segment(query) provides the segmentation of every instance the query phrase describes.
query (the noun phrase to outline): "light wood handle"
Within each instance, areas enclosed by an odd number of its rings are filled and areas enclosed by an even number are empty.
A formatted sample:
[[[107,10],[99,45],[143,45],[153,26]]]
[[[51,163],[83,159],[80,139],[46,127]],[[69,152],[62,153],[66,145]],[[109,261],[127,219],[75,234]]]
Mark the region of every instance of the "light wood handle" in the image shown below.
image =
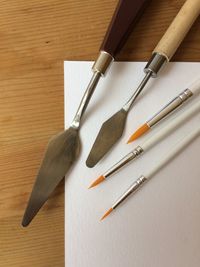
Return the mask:
[[[160,41],[156,47],[153,52],[156,52],[164,55],[169,61],[176,51],[178,47],[190,29],[192,25],[200,13],[200,0],[187,0],[169,27]]]

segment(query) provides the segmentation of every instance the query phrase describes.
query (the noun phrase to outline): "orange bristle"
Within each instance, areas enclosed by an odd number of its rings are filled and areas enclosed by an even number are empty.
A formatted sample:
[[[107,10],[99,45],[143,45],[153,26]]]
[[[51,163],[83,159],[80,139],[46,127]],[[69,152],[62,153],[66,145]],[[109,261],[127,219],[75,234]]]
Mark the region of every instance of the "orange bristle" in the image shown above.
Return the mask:
[[[101,176],[91,184],[89,188],[95,187],[96,186],[105,180],[105,177],[103,175]]]
[[[127,143],[131,143],[132,142],[143,135],[144,134],[150,129],[150,126],[146,123],[140,127],[129,139]]]
[[[111,207],[104,215],[101,219],[101,221],[109,215],[113,210]]]

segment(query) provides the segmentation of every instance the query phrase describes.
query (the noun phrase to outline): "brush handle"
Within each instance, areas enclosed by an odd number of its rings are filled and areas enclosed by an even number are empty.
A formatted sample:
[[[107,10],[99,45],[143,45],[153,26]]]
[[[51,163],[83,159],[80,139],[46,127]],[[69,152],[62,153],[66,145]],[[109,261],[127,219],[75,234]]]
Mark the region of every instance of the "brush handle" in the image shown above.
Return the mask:
[[[151,1],[149,0],[119,0],[118,4],[111,21],[110,23],[102,44],[100,50],[106,52],[115,58],[117,54],[118,54],[125,43],[133,27],[141,16],[145,7]]]
[[[163,127],[152,136],[145,141],[144,142],[140,147],[145,151],[146,151],[152,147],[156,144],[161,140],[170,134],[170,132],[171,132],[179,127],[179,125],[186,121],[189,118],[200,111],[200,100],[199,100],[194,104],[192,105],[183,112],[182,112],[177,116],[168,122],[168,124],[164,127]]]
[[[185,137],[180,141],[173,147],[171,148],[167,154],[165,154],[163,158],[159,161],[154,168],[145,175],[143,175],[147,178],[151,178],[153,176],[173,158],[183,149],[197,137],[199,136],[200,132],[200,126],[198,126],[198,127]]]
[[[194,94],[199,94],[200,92],[200,79],[197,80],[187,88]]]
[[[200,12],[200,0],[187,0],[173,21],[156,47],[153,52],[154,53],[158,53],[164,56],[165,56],[169,61],[176,51],[178,47],[190,29],[197,17],[199,16]]]

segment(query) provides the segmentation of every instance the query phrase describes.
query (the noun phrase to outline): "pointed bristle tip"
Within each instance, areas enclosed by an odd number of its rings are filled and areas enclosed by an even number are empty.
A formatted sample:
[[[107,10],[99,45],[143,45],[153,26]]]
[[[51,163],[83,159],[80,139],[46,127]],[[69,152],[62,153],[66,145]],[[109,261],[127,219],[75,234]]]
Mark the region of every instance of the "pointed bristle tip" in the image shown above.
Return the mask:
[[[92,183],[89,187],[89,189],[96,186],[105,180],[105,177],[102,175]]]
[[[134,133],[129,139],[127,143],[128,144],[132,142],[140,137],[147,132],[150,128],[146,122],[144,125],[142,125],[139,129],[134,132]]]
[[[100,220],[101,221],[107,217],[113,210],[111,207],[103,216]]]

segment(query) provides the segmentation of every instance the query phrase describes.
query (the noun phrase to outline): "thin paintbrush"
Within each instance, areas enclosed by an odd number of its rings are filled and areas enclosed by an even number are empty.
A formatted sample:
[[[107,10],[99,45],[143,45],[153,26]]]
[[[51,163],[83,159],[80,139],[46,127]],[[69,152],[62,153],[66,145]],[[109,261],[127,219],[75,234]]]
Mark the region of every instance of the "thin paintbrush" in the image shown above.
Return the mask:
[[[193,140],[199,136],[200,132],[200,126],[197,127],[197,128],[190,133],[169,150],[169,152],[160,160],[158,164],[154,166],[151,170],[144,175],[142,175],[135,181],[133,183],[125,192],[114,204],[105,214],[101,219],[102,220],[106,217],[124,201],[124,200],[138,189],[148,180],[152,177],[168,163],[174,157],[183,149]]]
[[[144,124],[129,138],[128,143],[130,143],[140,137],[147,132],[155,125],[168,115],[175,110],[193,96],[195,96],[200,93],[200,79],[199,79],[182,92],[172,100],[158,112],[150,119]]]
[[[178,128],[180,124],[184,123],[187,119],[193,116],[200,111],[200,100],[197,101],[197,102],[188,108],[182,113],[181,113],[177,116],[171,120],[169,122],[165,127],[163,127],[157,132],[156,133],[134,149],[129,153],[123,157],[120,161],[115,164],[107,171],[91,184],[89,188],[93,187],[108,179],[110,176],[114,174],[123,167],[131,161],[134,160],[154,146],[173,131]]]

